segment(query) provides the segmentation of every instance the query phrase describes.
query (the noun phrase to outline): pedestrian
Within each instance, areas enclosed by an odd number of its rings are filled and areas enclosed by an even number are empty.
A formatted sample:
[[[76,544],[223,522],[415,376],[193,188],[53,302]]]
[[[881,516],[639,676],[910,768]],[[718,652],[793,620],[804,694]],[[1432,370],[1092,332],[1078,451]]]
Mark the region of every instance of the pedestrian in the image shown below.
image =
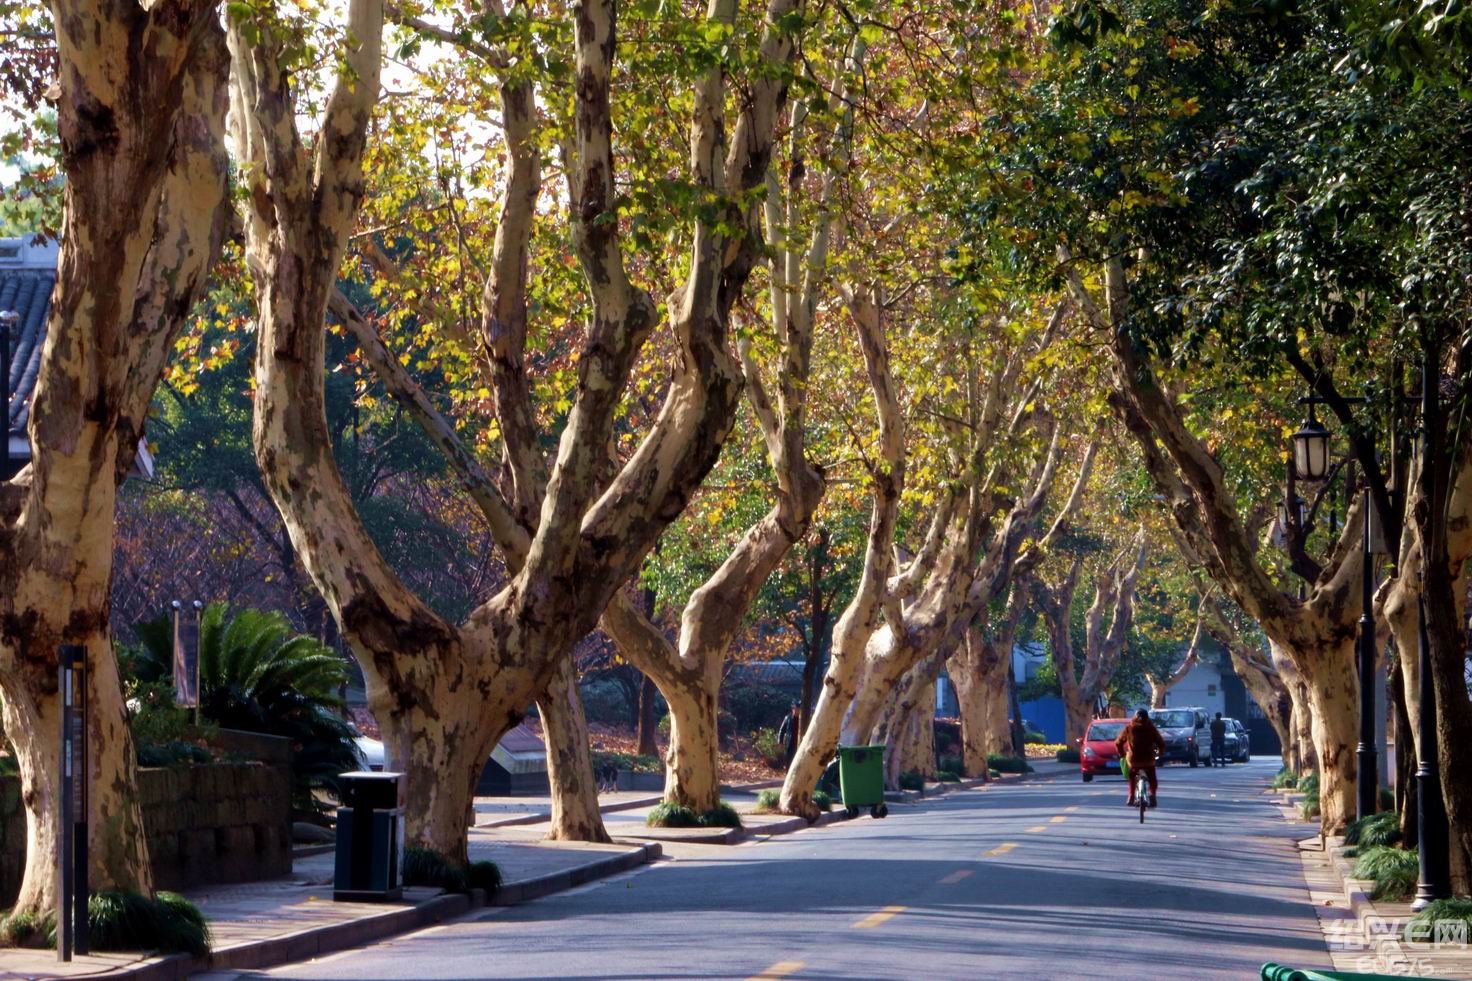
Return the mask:
[[[790,767],[796,753],[799,738],[800,716],[799,704],[795,701],[791,703],[789,714],[785,716],[778,730],[778,738],[785,746],[784,754],[786,766]]]
[[[1211,743],[1211,757],[1214,765],[1225,765],[1227,761],[1225,743],[1226,724],[1221,713],[1219,711],[1210,725]]]

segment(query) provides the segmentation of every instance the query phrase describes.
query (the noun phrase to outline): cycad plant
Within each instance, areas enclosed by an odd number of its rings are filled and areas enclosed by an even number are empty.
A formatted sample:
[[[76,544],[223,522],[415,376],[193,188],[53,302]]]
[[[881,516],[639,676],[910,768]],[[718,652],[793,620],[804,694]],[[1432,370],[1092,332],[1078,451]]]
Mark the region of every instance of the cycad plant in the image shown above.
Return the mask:
[[[337,774],[359,768],[352,728],[342,715],[343,704],[338,693],[347,676],[345,662],[310,635],[294,634],[287,619],[277,612],[243,609],[231,615],[225,603],[212,603],[202,611],[199,658],[202,719],[219,726],[290,738],[293,748],[293,803],[301,811],[321,811],[312,791],[322,787],[337,793]],[[140,681],[167,680],[172,672],[172,625],[167,613],[135,628],[142,645],[135,658],[135,669]]]

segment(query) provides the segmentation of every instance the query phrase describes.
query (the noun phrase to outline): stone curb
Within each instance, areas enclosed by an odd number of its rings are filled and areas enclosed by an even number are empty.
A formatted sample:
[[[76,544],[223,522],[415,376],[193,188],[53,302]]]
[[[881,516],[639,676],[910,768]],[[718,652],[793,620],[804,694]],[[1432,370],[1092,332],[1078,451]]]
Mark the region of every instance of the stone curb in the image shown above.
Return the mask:
[[[538,812],[529,814],[494,820],[474,826],[478,828],[496,828],[531,825],[550,821],[550,812]],[[599,813],[609,813],[652,806],[661,802],[665,798],[661,793],[639,798],[600,806]],[[758,790],[782,785],[781,779],[721,787],[724,792]]]
[[[501,907],[516,905],[572,888],[594,880],[611,876],[657,859],[664,853],[662,847],[657,841],[639,844],[639,851],[605,858],[567,870],[504,886],[486,901],[486,905]]]
[[[633,868],[661,857],[663,848],[657,843],[641,843],[634,851],[589,862],[572,869],[504,886],[493,897],[476,888],[468,894],[438,895],[410,907],[392,908],[381,914],[218,949],[202,959],[183,954],[170,955],[122,969],[87,975],[89,981],[181,981],[193,974],[203,972],[259,969],[308,959],[359,946],[450,919],[479,906],[514,906]]]

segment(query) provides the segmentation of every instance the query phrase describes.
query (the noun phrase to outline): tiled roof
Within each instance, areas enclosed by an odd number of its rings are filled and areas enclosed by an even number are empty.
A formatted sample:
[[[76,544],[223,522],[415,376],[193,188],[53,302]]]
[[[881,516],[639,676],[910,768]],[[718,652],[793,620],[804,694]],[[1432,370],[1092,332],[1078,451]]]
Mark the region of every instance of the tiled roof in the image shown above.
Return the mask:
[[[10,340],[9,401],[7,408],[8,432],[24,439],[30,404],[40,363],[51,293],[55,282],[55,272],[51,270],[17,269],[0,269],[0,312],[14,311],[20,316]]]

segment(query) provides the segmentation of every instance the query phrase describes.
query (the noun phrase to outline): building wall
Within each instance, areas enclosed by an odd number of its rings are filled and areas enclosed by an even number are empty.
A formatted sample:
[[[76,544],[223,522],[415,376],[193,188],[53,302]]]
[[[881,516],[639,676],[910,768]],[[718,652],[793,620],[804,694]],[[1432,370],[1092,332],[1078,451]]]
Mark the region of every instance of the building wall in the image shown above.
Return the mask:
[[[144,827],[147,834],[156,886],[165,889],[180,889],[198,885],[252,881],[291,873],[290,776],[287,767],[250,762],[139,769],[138,777]],[[26,838],[25,815],[20,802],[20,779],[0,776],[0,909],[9,905],[17,894],[25,865]]]
[[[1214,663],[1198,662],[1177,685],[1171,688],[1166,696],[1166,707],[1201,707],[1214,715],[1217,711],[1229,716],[1221,669]]]

